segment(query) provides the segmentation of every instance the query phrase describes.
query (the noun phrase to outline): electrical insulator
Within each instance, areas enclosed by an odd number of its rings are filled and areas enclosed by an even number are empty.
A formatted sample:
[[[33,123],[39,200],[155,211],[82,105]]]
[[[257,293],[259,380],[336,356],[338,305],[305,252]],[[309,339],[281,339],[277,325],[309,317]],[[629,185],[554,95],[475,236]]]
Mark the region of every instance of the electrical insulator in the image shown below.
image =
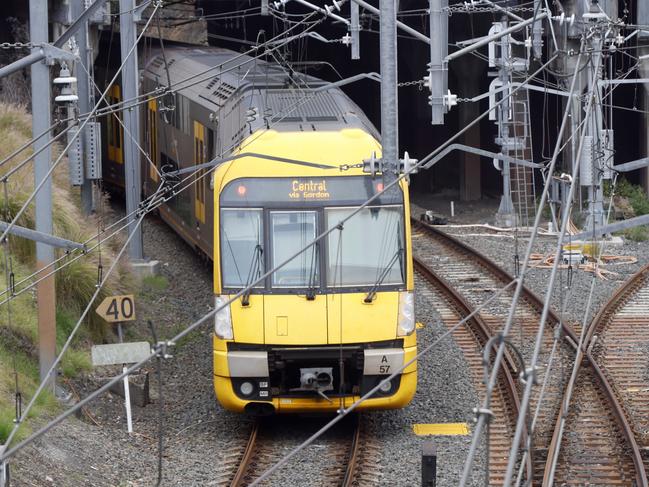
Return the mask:
[[[72,103],[78,101],[78,96],[73,93],[72,89],[72,85],[77,83],[77,79],[71,76],[66,64],[63,64],[58,77],[53,80],[53,84],[61,86],[61,94],[54,98],[56,103]]]
[[[403,159],[400,159],[400,168],[403,173],[408,174],[414,174],[418,172],[418,166],[417,168],[418,159],[413,159],[409,157],[409,152],[405,151]]]
[[[443,99],[444,103],[448,110],[454,106],[458,105],[458,96],[454,94],[452,94],[450,90],[447,90],[447,94],[443,96]]]

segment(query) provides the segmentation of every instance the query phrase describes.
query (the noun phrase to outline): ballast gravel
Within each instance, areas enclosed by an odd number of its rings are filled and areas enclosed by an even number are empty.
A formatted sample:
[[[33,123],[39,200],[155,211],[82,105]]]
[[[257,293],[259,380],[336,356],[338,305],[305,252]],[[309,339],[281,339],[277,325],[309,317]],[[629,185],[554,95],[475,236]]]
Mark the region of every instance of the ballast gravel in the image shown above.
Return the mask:
[[[17,455],[11,466],[16,485],[51,486],[155,486],[157,478],[158,408],[160,404],[155,364],[145,369],[150,375],[153,404],[133,409],[134,435],[127,435],[122,398],[106,393],[86,409],[91,417],[71,418]],[[163,361],[163,486],[223,485],[220,477],[241,450],[251,426],[250,418],[223,410],[215,401],[212,385],[211,323],[206,323],[175,346],[172,359]],[[421,479],[421,451],[425,442],[432,442],[438,451],[438,486],[458,485],[471,436],[418,437],[411,428],[418,423],[468,423],[472,432],[473,409],[481,402],[471,383],[464,357],[452,338],[446,337],[420,359],[418,366],[418,390],[412,403],[403,410],[366,413],[367,434],[378,439],[381,446],[380,486],[419,486]],[[213,305],[211,264],[203,260],[159,219],[151,218],[144,222],[144,242],[146,255],[161,262],[161,272],[168,282],[167,289],[147,292],[137,303],[138,321],[125,330],[129,340],[152,339],[146,321],[151,320],[160,339],[171,337],[183,327],[204,315]],[[626,242],[621,246],[607,247],[606,254],[637,256],[638,264],[606,267],[618,273],[611,280],[595,280],[593,299],[588,321],[621,283],[649,261],[649,244]],[[316,474],[323,460],[324,439],[304,450],[265,485],[287,486],[318,485]],[[566,289],[567,271],[558,273],[564,289],[556,288],[551,301],[556,312],[566,303],[564,318],[573,323],[583,319],[593,275],[576,269],[573,273],[571,287]],[[514,269],[515,240],[509,238],[475,235],[480,230],[448,227],[446,230],[487,255],[511,273]],[[432,304],[424,296],[416,295],[416,318],[425,326],[417,331],[420,350],[436,341],[446,330]],[[304,418],[279,419],[287,435],[278,439],[278,449],[286,453],[304,437]],[[105,379],[119,370],[98,369],[73,383],[82,398],[104,383]],[[526,284],[540,296],[545,294],[549,270],[536,268],[527,277]],[[485,465],[484,446],[481,442],[473,471],[472,485],[482,485]],[[556,247],[556,239],[541,237],[533,250],[547,255]],[[521,259],[527,242],[522,235],[518,241]],[[420,209],[415,207],[412,214],[417,216]]]

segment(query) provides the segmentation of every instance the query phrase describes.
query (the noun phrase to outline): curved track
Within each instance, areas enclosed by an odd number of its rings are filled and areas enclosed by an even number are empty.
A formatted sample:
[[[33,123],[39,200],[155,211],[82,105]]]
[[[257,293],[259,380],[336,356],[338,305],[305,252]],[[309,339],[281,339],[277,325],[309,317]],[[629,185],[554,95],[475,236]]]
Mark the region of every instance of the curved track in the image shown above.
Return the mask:
[[[309,482],[322,485],[340,486],[344,487],[378,485],[380,481],[379,460],[380,450],[379,445],[365,435],[362,416],[354,415],[350,420],[341,422],[341,430],[324,441],[327,450],[319,455],[321,466],[318,479],[310,478]],[[243,487],[249,485],[265,471],[279,461],[285,453],[301,442],[303,438],[293,440],[290,446],[286,445],[285,439],[277,438],[281,435],[262,420],[256,420],[252,426],[246,445],[238,454],[238,462],[231,464],[232,469],[226,475],[221,477],[220,485],[235,487]],[[270,480],[262,485],[274,485]]]
[[[499,376],[498,383],[493,395],[491,409],[495,413],[490,425],[489,450],[489,485],[502,484],[516,421],[520,408],[516,386],[514,379],[515,365],[511,357],[506,355],[506,364]],[[445,281],[429,269],[420,259],[414,258],[415,272],[417,290],[435,303],[436,309],[446,327],[450,329],[473,312],[474,308]],[[462,351],[470,370],[470,375],[475,388],[480,394],[485,395],[483,356],[485,345],[492,337],[490,329],[482,320],[479,315],[475,315],[464,324],[453,331],[452,336]],[[527,468],[532,468],[529,461]],[[495,355],[492,350],[491,357]]]
[[[597,365],[586,361],[579,376],[563,437],[568,438],[560,451],[555,485],[569,484],[580,485],[625,485],[632,477],[638,485],[643,485],[642,461],[632,433],[607,379]],[[558,423],[562,416],[562,400],[572,366],[576,357],[576,337],[572,329],[561,322],[554,313],[549,313],[536,380],[547,383],[543,401],[539,404],[541,386],[534,388],[529,414],[533,416],[538,408],[539,414],[534,432],[532,455],[534,483],[540,485],[546,476],[547,465],[555,461],[552,453],[559,432]],[[487,258],[457,240],[434,228],[413,219],[413,247],[417,256],[431,268],[442,276],[474,306],[479,306],[497,290],[512,281],[512,277]],[[543,303],[535,294],[525,288],[519,303],[510,337],[527,362],[531,356]],[[503,329],[513,294],[507,291],[491,305],[482,310],[481,316],[493,334]],[[556,346],[551,373],[547,375],[547,365],[556,340]],[[583,476],[574,476],[575,468],[583,469]]]
[[[644,463],[645,471],[649,471],[649,279],[649,264],[633,276],[620,287],[595,317],[588,330],[587,338],[588,348],[591,358],[602,370],[611,383],[613,391],[621,405],[639,446]]]

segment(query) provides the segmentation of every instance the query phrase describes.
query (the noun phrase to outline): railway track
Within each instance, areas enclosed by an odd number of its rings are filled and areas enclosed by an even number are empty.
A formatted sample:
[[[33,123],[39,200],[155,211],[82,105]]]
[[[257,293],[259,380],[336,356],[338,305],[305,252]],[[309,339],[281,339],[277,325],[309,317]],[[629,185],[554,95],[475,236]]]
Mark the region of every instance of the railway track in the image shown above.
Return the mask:
[[[365,434],[362,416],[353,414],[350,419],[345,419],[324,438],[318,444],[325,447],[324,451],[318,454],[318,472],[305,472],[304,485],[326,485],[346,487],[380,485],[380,445]],[[286,443],[286,439],[281,437],[286,430],[281,432],[268,421],[260,419],[253,423],[245,447],[226,456],[225,466],[218,480],[218,485],[234,487],[248,486],[266,470],[271,467],[293,448],[307,437],[294,438],[290,445]],[[276,478],[261,485],[277,485]],[[302,461],[299,467],[288,467],[302,469]],[[295,421],[290,422],[295,429]]]
[[[549,313],[537,375],[539,383],[547,382],[544,400],[539,404],[541,387],[535,387],[530,406],[530,414],[534,414],[538,407],[539,417],[533,434],[532,463],[534,485],[546,485],[551,463],[557,463],[554,485],[631,485],[630,478],[638,485],[643,485],[643,467],[633,435],[608,380],[596,363],[586,360],[579,374],[577,385],[563,435],[567,440],[556,459],[552,454],[560,431],[558,426],[563,414],[562,402],[571,369],[577,354],[577,339],[572,329],[563,323],[554,313]],[[473,306],[480,306],[494,292],[510,282],[513,278],[487,258],[455,239],[434,228],[412,219],[414,254],[429,267],[441,275]],[[541,300],[528,289],[523,290],[510,336],[528,364],[531,355],[543,304]],[[483,309],[480,315],[493,334],[503,329],[511,301],[512,292],[501,295],[493,304]],[[552,370],[547,377],[547,365],[556,335],[560,337]],[[513,370],[513,377],[517,377],[519,370]],[[522,390],[522,385],[517,381],[518,391]]]
[[[515,426],[515,422],[520,410],[518,394],[514,378],[515,374],[515,365],[509,353],[505,358],[505,364],[499,376],[492,400],[491,410],[495,413],[491,423],[488,449],[489,463],[489,485],[501,485],[503,481]],[[416,285],[417,291],[434,302],[437,311],[446,327],[450,329],[473,312],[474,308],[445,281],[429,268],[419,259],[414,259]],[[470,370],[471,379],[477,391],[483,396],[486,392],[484,377],[483,354],[486,344],[493,336],[487,324],[483,322],[479,315],[475,315],[462,326],[456,328],[452,333],[453,338],[462,351]],[[531,470],[531,461],[526,467]]]
[[[635,438],[643,461],[645,472],[649,472],[649,364],[647,360],[649,353],[649,266],[645,266],[622,285],[602,308],[593,320],[587,332],[586,341],[590,360],[596,363],[610,382],[614,395],[618,400]]]

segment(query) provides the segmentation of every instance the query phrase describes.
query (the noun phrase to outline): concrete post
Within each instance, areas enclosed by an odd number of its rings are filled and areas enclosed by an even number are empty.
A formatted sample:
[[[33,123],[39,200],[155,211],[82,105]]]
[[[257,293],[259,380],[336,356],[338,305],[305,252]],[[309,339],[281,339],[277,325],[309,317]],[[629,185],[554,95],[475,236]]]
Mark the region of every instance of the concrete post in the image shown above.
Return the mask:
[[[396,22],[396,0],[380,0],[380,59],[381,81],[381,132],[382,142],[383,176],[387,183],[395,179],[399,169],[398,152],[398,109],[397,86],[397,45]]]
[[[141,170],[138,150],[134,141],[129,137],[125,137],[124,145],[125,192],[126,198],[126,211],[129,215],[129,232],[136,232],[129,246],[129,255],[132,260],[143,260],[143,252],[141,228],[135,224],[137,217],[133,212],[138,208],[140,202]],[[138,96],[138,64],[137,49],[127,58],[129,52],[136,41],[136,26],[133,16],[135,8],[135,0],[119,0],[120,13],[120,32],[121,58],[124,65],[121,75],[122,100],[132,100]],[[130,133],[134,137],[138,137],[140,133],[139,126],[139,108],[135,108],[122,111],[122,118],[124,125],[124,134]]]
[[[56,377],[48,377],[47,373],[52,366],[56,356],[55,286],[54,274],[37,284],[39,351],[40,380],[49,382],[48,386],[53,390]],[[41,61],[31,65],[32,133],[34,138],[45,131],[51,126],[51,91],[49,67]],[[52,183],[50,177],[35,196],[35,230],[47,234],[53,234],[52,211]],[[30,26],[30,41],[36,44],[49,42],[48,29],[48,14],[47,3],[37,0],[29,0]],[[52,151],[48,148],[38,154],[34,159],[34,185],[38,186],[48,173]],[[54,252],[51,246],[36,242],[37,270],[46,267],[54,260]],[[50,142],[50,133],[35,141],[33,146],[35,153]],[[33,52],[38,52],[40,48],[36,47]]]
[[[79,53],[80,61],[84,67],[79,66],[75,71],[75,75],[77,79],[78,99],[78,105],[80,113],[88,113],[94,105],[93,98],[93,91],[90,86],[89,78],[87,74],[91,69],[92,63],[88,54],[88,24],[86,20],[80,27],[76,37]],[[89,215],[93,209],[93,203],[92,182],[88,179],[86,174],[80,188],[81,192],[81,207],[84,214]],[[75,19],[82,15],[85,10],[85,4],[84,0],[72,0],[71,5],[71,11],[73,19]],[[83,133],[79,134],[82,151],[83,168],[87,168],[88,149],[85,143],[86,141],[85,132],[89,130],[88,126],[83,128]]]

